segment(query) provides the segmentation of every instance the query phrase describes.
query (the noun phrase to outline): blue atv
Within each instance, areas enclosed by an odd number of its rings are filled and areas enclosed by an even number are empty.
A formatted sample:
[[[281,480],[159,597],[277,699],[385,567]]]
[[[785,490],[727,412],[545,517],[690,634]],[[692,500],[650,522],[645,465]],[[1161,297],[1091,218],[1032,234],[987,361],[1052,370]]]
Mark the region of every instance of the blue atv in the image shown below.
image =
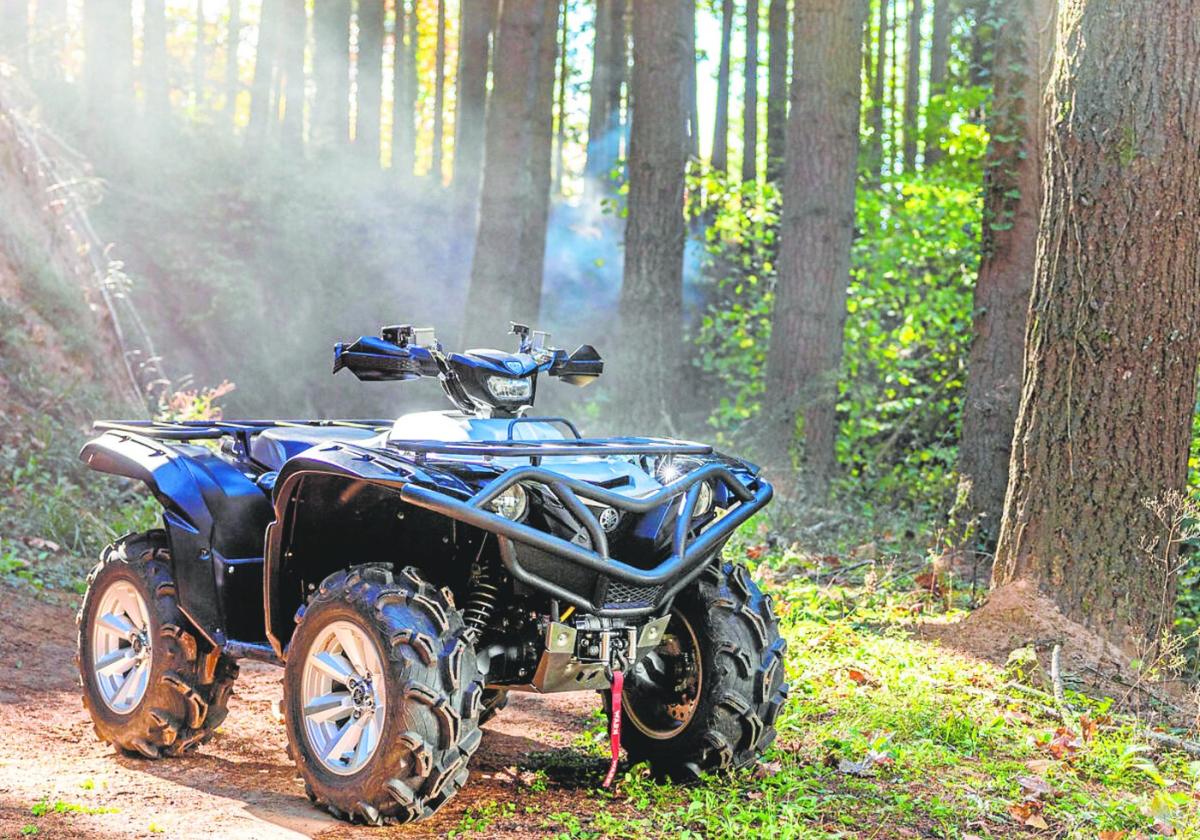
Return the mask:
[[[655,438],[586,438],[567,419],[529,415],[542,376],[584,386],[602,374],[603,361],[590,345],[570,353],[547,346],[547,335],[514,324],[519,349],[446,352],[430,330],[398,326],[335,348],[334,372],[345,368],[366,382],[437,377],[456,409],[405,415],[397,420],[101,422],[80,455],[93,470],[143,481],[164,508],[162,529],[125,536],[107,549],[91,574],[79,616],[79,662],[84,698],[99,737],[122,750],[154,758],[180,754],[208,740],[223,721],[241,658],[282,663],[285,673],[282,707],[291,752],[312,800],[338,817],[378,824],[419,819],[432,814],[461,788],[482,735],[480,725],[504,706],[509,692],[599,691],[610,719],[613,776],[620,745],[660,776],[683,780],[752,763],[775,738],[774,722],[785,698],[783,647],[772,605],[742,566],[723,561],[721,549],[737,527],[770,501],[772,489],[754,466],[695,443]]]

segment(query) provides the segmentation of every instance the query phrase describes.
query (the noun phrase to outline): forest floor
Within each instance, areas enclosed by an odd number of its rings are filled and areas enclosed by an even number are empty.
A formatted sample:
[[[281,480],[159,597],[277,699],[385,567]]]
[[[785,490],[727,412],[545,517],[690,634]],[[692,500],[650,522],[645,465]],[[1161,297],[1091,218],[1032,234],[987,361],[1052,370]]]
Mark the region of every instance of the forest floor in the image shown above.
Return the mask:
[[[1060,708],[1025,676],[950,650],[927,635],[953,640],[953,628],[913,633],[911,604],[889,595],[821,586],[799,579],[775,579],[766,567],[789,642],[790,701],[779,722],[780,739],[757,768],[688,788],[653,783],[641,767],[625,769],[614,794],[597,789],[605,763],[603,725],[595,695],[518,696],[487,728],[466,789],[432,820],[412,826],[375,829],[340,824],[310,806],[285,751],[285,736],[277,714],[281,671],[268,665],[244,663],[228,718],[212,742],[188,757],[155,762],[115,754],[95,739],[80,701],[73,661],[77,595],[20,584],[0,588],[0,836],[339,838],[440,837],[721,837],[902,838],[1067,837],[1127,840],[1157,836],[1200,837],[1200,765],[1148,739],[1140,723],[1070,690]]]

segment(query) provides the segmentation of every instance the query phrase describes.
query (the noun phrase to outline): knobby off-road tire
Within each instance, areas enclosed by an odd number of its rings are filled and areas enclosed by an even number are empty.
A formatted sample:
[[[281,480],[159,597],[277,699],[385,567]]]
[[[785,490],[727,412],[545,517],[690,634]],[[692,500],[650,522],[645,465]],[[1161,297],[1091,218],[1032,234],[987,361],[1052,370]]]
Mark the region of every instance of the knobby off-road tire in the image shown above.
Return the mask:
[[[310,800],[339,818],[379,825],[426,818],[456,794],[468,778],[467,764],[483,737],[478,725],[483,693],[475,651],[462,618],[446,593],[425,582],[411,566],[395,576],[387,565],[361,565],[331,574],[298,612],[286,662],[284,710],[290,753],[304,779]],[[383,710],[375,751],[354,773],[336,773],[318,757],[306,731],[303,686],[306,659],[334,623],[349,622],[374,645],[384,672],[371,680],[383,680]]]
[[[84,704],[92,718],[97,736],[121,750],[151,758],[179,755],[210,739],[228,713],[228,704],[238,672],[237,663],[204,641],[179,608],[165,531],[156,530],[126,536],[104,549],[101,558],[87,578],[87,590],[77,615],[78,647],[76,663],[79,668]],[[128,708],[118,711],[105,700],[96,671],[93,640],[99,620],[114,613],[98,611],[116,590],[128,594],[131,590],[141,597],[147,626],[138,628],[138,645],[148,649],[148,672],[143,695]],[[129,616],[118,611],[112,622]],[[129,609],[141,612],[136,603]]]
[[[764,595],[741,564],[716,563],[676,597],[667,634],[684,641],[667,643],[687,649],[693,640],[700,659],[698,688],[685,722],[674,722],[660,693],[651,691],[645,679],[639,683],[637,668],[626,677],[624,688],[622,742],[632,763],[649,761],[653,774],[680,782],[696,781],[702,773],[737,769],[753,763],[776,738],[775,721],[787,697],[784,657],[785,647],[769,597]],[[605,708],[611,719],[611,692],[604,692]]]
[[[509,691],[504,689],[485,689],[483,693],[482,708],[479,722],[481,726],[492,719],[507,706],[509,699]]]

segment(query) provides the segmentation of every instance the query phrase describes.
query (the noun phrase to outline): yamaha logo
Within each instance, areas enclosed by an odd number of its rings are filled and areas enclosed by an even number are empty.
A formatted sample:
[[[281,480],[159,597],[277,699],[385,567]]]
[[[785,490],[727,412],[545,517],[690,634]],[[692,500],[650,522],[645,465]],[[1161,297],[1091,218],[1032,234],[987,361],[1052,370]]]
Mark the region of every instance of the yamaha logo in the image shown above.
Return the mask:
[[[600,511],[598,518],[600,525],[605,532],[611,532],[616,528],[620,520],[620,516],[616,509],[611,507],[607,507]]]
[[[509,360],[505,362],[505,367],[514,374],[521,374],[524,368],[521,362],[514,360]]]

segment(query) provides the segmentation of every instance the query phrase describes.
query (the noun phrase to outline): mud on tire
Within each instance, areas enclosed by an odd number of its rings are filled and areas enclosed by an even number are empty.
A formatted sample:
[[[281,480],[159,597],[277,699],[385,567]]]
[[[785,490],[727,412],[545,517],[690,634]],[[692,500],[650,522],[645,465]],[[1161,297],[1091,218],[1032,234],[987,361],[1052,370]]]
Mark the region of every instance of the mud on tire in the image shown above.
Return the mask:
[[[699,693],[689,720],[668,735],[653,736],[630,712],[631,706],[643,710],[655,705],[655,700],[638,694],[637,682],[628,676],[625,683],[622,742],[632,763],[648,760],[655,775],[683,782],[698,780],[701,773],[737,769],[753,763],[776,739],[775,722],[788,694],[784,670],[785,640],[781,638],[770,598],[761,592],[743,565],[716,562],[698,580],[679,594],[671,611],[685,618],[695,635],[700,661]],[[611,716],[611,693],[604,692],[605,711]]]
[[[362,565],[340,571],[328,577],[296,616],[298,625],[290,643],[285,671],[284,712],[290,753],[304,779],[309,799],[337,817],[377,825],[426,818],[457,793],[468,778],[467,764],[483,737],[478,725],[483,696],[474,648],[461,617],[446,593],[425,582],[411,566],[394,576],[389,565]],[[305,730],[302,683],[306,657],[324,627],[347,620],[368,633],[382,657],[386,699],[379,746],[356,773],[334,773],[314,754]]]
[[[105,549],[87,579],[87,590],[77,616],[78,648],[76,660],[83,690],[83,703],[91,715],[97,736],[121,750],[151,758],[177,755],[209,740],[228,714],[228,703],[238,672],[238,664],[202,639],[179,608],[165,531],[153,530],[145,533],[127,535]],[[92,635],[103,593],[121,581],[131,585],[146,604],[149,621],[150,672],[144,695],[133,707],[120,714],[103,700],[94,670]]]

